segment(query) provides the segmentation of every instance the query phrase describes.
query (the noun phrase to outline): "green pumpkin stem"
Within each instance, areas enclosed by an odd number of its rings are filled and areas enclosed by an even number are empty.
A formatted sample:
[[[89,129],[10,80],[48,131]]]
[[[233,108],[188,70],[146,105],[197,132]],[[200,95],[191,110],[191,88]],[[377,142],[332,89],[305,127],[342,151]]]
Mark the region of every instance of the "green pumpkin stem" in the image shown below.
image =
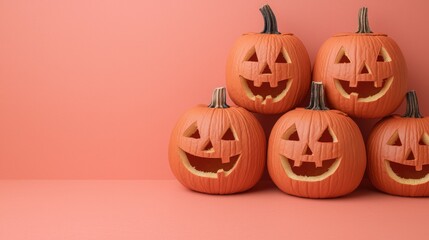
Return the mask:
[[[264,20],[264,28],[262,32],[260,33],[265,34],[280,34],[280,32],[278,30],[276,18],[272,10],[268,4],[265,5],[259,9],[263,16]]]
[[[358,31],[355,33],[372,33],[372,32],[369,25],[368,18],[368,9],[367,7],[363,7],[359,9],[358,18]]]
[[[325,100],[323,84],[320,82],[312,82],[311,85],[311,91],[310,102],[307,108],[305,109],[314,110],[329,110],[329,109],[325,104]]]
[[[423,118],[419,110],[418,100],[415,89],[411,91],[407,92],[406,97],[406,112],[403,116],[403,117],[410,118]]]
[[[214,89],[211,102],[208,107],[211,108],[229,108],[229,106],[226,102],[226,88],[224,87],[221,87]]]

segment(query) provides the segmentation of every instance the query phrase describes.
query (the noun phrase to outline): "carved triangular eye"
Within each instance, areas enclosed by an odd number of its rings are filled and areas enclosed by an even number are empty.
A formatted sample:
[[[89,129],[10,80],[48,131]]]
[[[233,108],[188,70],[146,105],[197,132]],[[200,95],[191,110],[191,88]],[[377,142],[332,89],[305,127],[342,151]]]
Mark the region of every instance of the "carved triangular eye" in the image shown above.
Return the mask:
[[[328,126],[323,132],[321,136],[319,137],[318,141],[321,142],[336,142],[336,137],[333,132]]]
[[[286,50],[284,49],[282,49],[279,53],[277,57],[275,62],[278,63],[290,63],[292,62]]]
[[[429,146],[429,135],[426,133],[424,133],[421,138],[419,142],[419,145],[424,145]]]
[[[287,59],[285,57],[283,52],[281,51],[278,56],[275,62],[278,63],[288,63]]]
[[[196,139],[200,139],[200,136],[199,131],[197,125],[197,123],[195,122],[189,126],[187,130],[184,132],[184,136],[187,137]]]
[[[282,139],[292,141],[300,141],[300,139],[298,133],[296,129],[296,125],[294,124],[283,134]]]
[[[197,139],[201,138],[200,137],[200,135],[198,129],[190,136],[189,137]]]
[[[377,62],[390,62],[391,60],[391,59],[386,49],[382,47],[380,50],[380,51],[377,57]]]
[[[402,146],[402,143],[399,137],[398,131],[396,131],[390,138],[387,143],[388,145],[395,146]]]
[[[232,130],[230,129],[232,128],[228,128],[226,132],[224,134],[221,139],[224,140],[237,140]]]
[[[339,63],[350,63],[350,62],[349,58],[345,55],[343,55],[340,60]]]
[[[258,58],[256,52],[257,51],[253,48],[249,53],[250,53],[246,59],[246,61],[254,62],[258,62]]]
[[[351,62],[347,55],[347,53],[346,53],[344,48],[342,47],[338,53],[336,59],[335,63],[349,63]]]

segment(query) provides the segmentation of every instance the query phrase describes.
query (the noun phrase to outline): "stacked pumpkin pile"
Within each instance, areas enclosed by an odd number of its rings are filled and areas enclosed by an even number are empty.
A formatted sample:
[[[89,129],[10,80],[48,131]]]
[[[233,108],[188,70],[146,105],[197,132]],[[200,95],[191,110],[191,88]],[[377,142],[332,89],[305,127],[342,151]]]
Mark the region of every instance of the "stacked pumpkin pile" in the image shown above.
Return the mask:
[[[419,112],[415,91],[406,93],[406,67],[404,58],[397,44],[385,34],[373,33],[369,27],[366,7],[359,10],[359,30],[355,33],[346,33],[333,36],[323,44],[316,56],[311,83],[311,64],[306,50],[302,42],[292,34],[278,33],[276,18],[269,5],[260,8],[266,25],[261,33],[251,33],[242,35],[233,47],[227,62],[227,88],[231,98],[239,107],[231,107],[226,104],[226,88],[215,89],[209,107],[202,105],[191,109],[182,116],[172,132],[169,149],[170,166],[177,179],[185,186],[196,191],[214,194],[228,194],[244,191],[255,185],[262,175],[266,160],[270,176],[279,189],[291,195],[313,198],[328,198],[346,195],[356,189],[363,177],[366,167],[369,178],[376,188],[387,193],[405,196],[429,196],[429,118],[423,118]],[[385,117],[373,128],[366,147],[358,127],[350,117],[369,118],[378,118],[387,116],[398,108],[405,96],[407,101],[406,115]],[[268,150],[263,130],[258,121],[249,111],[265,114],[285,113],[272,128],[268,143]],[[311,85],[311,97],[308,107],[291,110],[305,97]],[[327,98],[332,110],[325,105],[325,89]]]

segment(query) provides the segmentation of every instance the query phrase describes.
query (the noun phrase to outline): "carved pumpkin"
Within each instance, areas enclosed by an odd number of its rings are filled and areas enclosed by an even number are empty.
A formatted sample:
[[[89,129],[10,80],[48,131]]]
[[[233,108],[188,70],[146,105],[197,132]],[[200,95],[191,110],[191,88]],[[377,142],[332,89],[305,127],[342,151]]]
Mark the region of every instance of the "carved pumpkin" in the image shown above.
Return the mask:
[[[401,116],[395,115],[382,120],[375,126],[370,135],[367,143],[368,149],[368,176],[375,187],[384,192],[396,195],[407,196],[429,196],[429,118],[421,115],[419,111],[417,99],[415,91],[407,92],[407,110],[405,115]]]
[[[361,134],[357,125],[345,113],[335,110],[329,110],[325,105],[324,101],[323,86],[319,83],[313,83],[312,87],[310,104],[306,109],[300,108],[287,112],[277,122],[273,128],[269,139],[268,152],[268,169],[273,182],[283,191],[292,195],[311,198],[329,198],[341,196],[352,192],[359,184],[363,176],[366,164],[365,147]]]
[[[213,194],[227,194],[244,191],[255,185],[262,175],[265,164],[265,153],[266,145],[264,132],[258,121],[251,113],[240,107],[229,107],[226,103],[226,88],[217,88],[213,94],[212,103],[208,106],[200,105],[187,111],[180,119],[172,132],[169,147],[169,161],[172,172],[183,185],[195,191]]]
[[[269,6],[265,5],[260,10],[264,18],[265,24],[264,30],[260,33],[248,33],[243,35],[237,40],[230,53],[227,61],[226,76],[227,89],[231,98],[236,104],[245,108],[251,111],[266,114],[272,114],[284,112],[297,105],[307,93],[310,84],[311,68],[309,57],[307,52],[302,42],[291,33],[282,34],[278,32],[277,27],[276,19],[274,14]]]
[[[407,87],[406,76],[406,67],[405,60],[400,49],[393,39],[384,34],[374,33],[370,30],[367,17],[367,8],[361,8],[359,14],[359,30],[355,33],[349,33],[337,34],[326,41],[321,47],[315,59],[313,74],[313,81],[322,81],[326,88],[327,97],[330,104],[335,108],[344,112],[353,117],[368,118],[384,117],[397,109],[405,95]]]

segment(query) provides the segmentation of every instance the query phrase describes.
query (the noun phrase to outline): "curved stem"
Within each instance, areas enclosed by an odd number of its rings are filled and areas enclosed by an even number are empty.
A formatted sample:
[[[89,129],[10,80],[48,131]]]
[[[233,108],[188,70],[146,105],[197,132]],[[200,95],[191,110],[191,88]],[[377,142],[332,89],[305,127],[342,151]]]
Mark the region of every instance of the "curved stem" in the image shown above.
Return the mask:
[[[208,106],[210,108],[229,108],[229,106],[226,102],[226,88],[224,87],[221,87],[214,89],[211,102]]]
[[[274,13],[269,5],[266,5],[267,11],[271,20],[272,24],[272,33],[279,34],[281,33],[278,30],[277,21]]]
[[[268,28],[268,26],[267,26],[269,21],[268,18],[268,13],[267,15],[266,10],[265,6],[259,9],[263,16],[264,22],[264,28],[262,32],[260,33],[266,33]]]
[[[267,34],[280,34],[280,32],[278,30],[276,18],[272,10],[268,4],[266,5],[265,5],[259,9],[263,16],[264,20],[264,28],[262,32],[260,33]]]
[[[324,93],[323,84],[318,82],[312,82],[311,87],[311,91],[310,102],[308,107],[306,107],[306,109],[313,110],[329,110],[325,103],[325,98]]]
[[[363,7],[359,9],[358,18],[358,31],[355,33],[372,33],[372,32],[369,25],[368,16],[368,9],[367,7]]]
[[[407,92],[406,97],[407,104],[406,105],[406,112],[403,116],[403,117],[412,118],[423,118],[419,110],[418,100],[415,89],[411,91]]]

